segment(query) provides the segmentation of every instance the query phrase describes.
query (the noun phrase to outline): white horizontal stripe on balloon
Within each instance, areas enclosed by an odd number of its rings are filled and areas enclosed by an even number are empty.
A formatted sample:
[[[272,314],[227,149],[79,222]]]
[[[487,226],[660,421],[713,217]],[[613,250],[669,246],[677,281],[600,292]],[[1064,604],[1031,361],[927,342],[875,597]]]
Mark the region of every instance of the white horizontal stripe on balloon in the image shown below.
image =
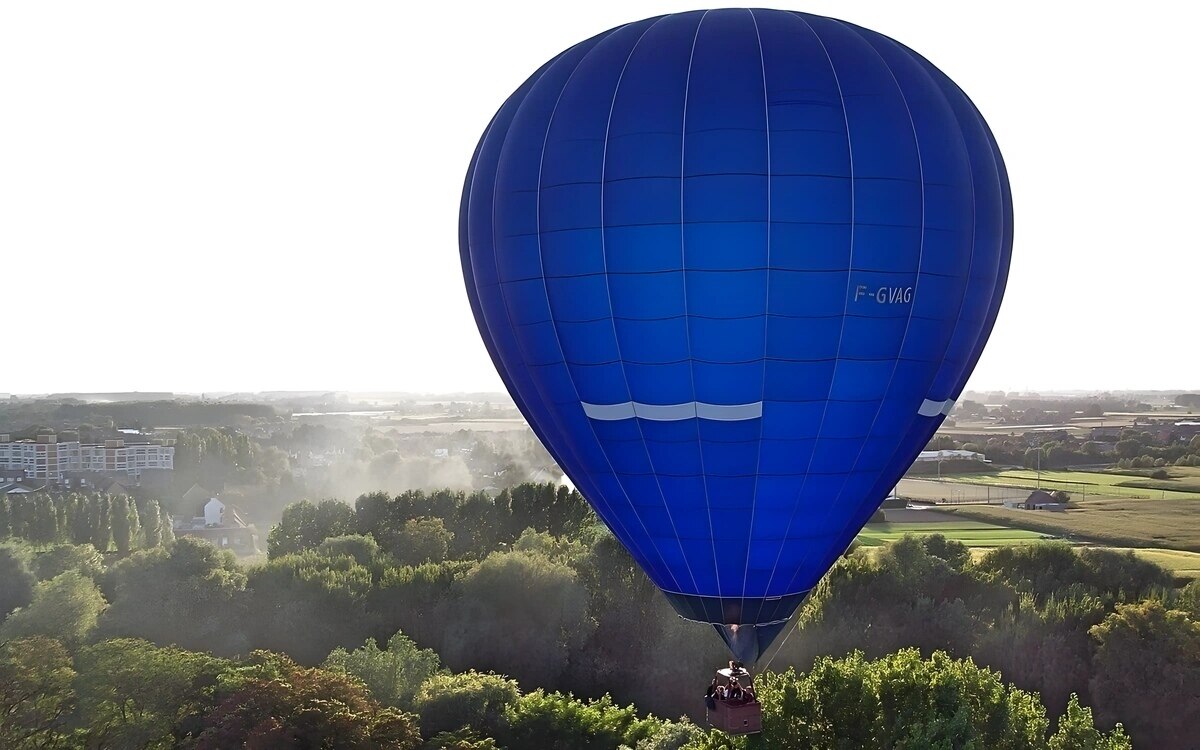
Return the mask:
[[[762,402],[730,405],[711,404],[697,401],[674,404],[647,404],[631,401],[615,404],[593,404],[581,402],[586,415],[590,418],[603,421],[616,421],[635,417],[653,421],[677,421],[694,418],[722,421],[738,421],[756,419],[762,417]]]
[[[955,399],[937,400],[925,399],[917,411],[920,416],[931,417],[941,415],[949,415],[955,404]]]

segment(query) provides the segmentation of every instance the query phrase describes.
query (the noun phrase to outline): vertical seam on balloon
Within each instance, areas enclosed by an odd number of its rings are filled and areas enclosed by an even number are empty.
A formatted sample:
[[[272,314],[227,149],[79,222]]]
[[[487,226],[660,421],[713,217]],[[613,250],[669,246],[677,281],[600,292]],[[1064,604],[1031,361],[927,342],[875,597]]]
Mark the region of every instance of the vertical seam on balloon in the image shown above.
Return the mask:
[[[964,291],[963,296],[960,300],[956,323],[948,342],[948,346],[952,344],[962,325],[962,310],[966,303],[967,297],[967,290],[970,286],[970,282],[974,268],[975,255],[974,250],[978,234],[978,228],[976,218],[978,206],[974,196],[974,178],[975,174],[974,165],[971,160],[972,154],[971,149],[965,145],[965,137],[964,139],[964,146],[968,155],[968,163],[971,167],[972,183],[972,194],[973,198],[972,203],[973,216],[972,231],[972,252],[967,274],[964,280]],[[945,90],[941,84],[935,80],[933,75],[926,69],[926,73],[934,83],[935,88],[941,95],[951,109],[956,121],[959,125],[960,134],[963,126],[962,119],[959,113],[950,102]],[[968,107],[968,112],[975,118],[981,127],[981,131],[986,134],[986,126],[977,112],[971,113],[970,111],[974,107]],[[948,398],[953,398],[954,382],[952,379],[949,383],[945,392]],[[971,357],[971,353],[969,349],[962,359],[963,371],[968,370],[965,366],[968,361]],[[965,100],[966,96],[960,90],[959,92]],[[993,295],[995,290],[994,288],[995,282],[993,280]],[[977,334],[976,342],[978,341],[980,334]],[[936,372],[934,380],[938,379]],[[957,86],[950,80],[951,85]],[[989,307],[991,297],[989,295]]]
[[[917,68],[929,79],[935,93],[939,95],[948,108],[956,126],[958,135],[965,155],[969,179],[972,218],[971,223],[971,247],[966,274],[963,278],[963,290],[959,302],[958,310],[955,314],[955,326],[946,340],[946,347],[950,345],[961,321],[961,311],[967,297],[967,290],[975,258],[974,250],[977,233],[977,205],[974,182],[975,170],[971,160],[971,152],[962,131],[962,123],[958,113],[947,97],[945,92],[926,67],[918,62]],[[901,452],[902,444],[897,444],[885,464],[885,468],[891,464],[897,455]],[[903,51],[901,45],[885,37],[880,37],[895,46]],[[935,370],[930,379],[930,387],[937,376],[939,371]],[[918,420],[915,415],[909,422],[908,429]],[[872,486],[873,491],[879,491],[879,487]],[[918,451],[925,446],[917,446]]]
[[[694,402],[698,400],[695,383],[688,309],[686,255],[686,230],[684,196],[686,177],[686,148],[687,114],[691,75],[694,61],[694,55],[701,27],[710,11],[705,10],[697,25],[690,51],[683,98],[681,134],[680,177],[680,232],[681,272],[683,284],[685,339],[688,348],[689,372]],[[704,461],[703,444],[699,418],[696,422],[697,447],[700,466],[700,478],[704,493],[710,533],[717,597],[721,598],[721,570],[716,550],[715,529],[713,525],[711,500],[708,493],[707,478]]]
[[[497,276],[497,291],[500,296],[509,325],[514,331],[514,339],[517,344],[517,352],[521,354],[523,361],[524,359],[521,343],[515,336],[515,328],[512,323],[512,318],[511,311],[504,285],[500,276],[500,271],[496,238],[495,239],[496,224],[495,219],[496,197],[498,190],[500,172],[499,167],[499,163],[501,159],[511,131],[511,123],[510,128],[506,131],[497,156],[497,168],[493,183],[492,206],[491,205],[492,216],[491,227],[493,236],[492,247]],[[639,552],[648,560],[651,558],[641,551],[641,545],[637,544],[635,535],[629,533],[628,529],[620,518],[619,513],[612,513],[614,521],[618,522],[628,537],[631,543],[637,546]],[[573,76],[575,72],[583,61],[597,47],[619,29],[617,29],[607,35],[602,39],[598,40],[588,51],[582,55],[572,71],[571,76]],[[546,397],[544,388],[536,381],[530,378],[530,382],[536,392],[544,398]],[[514,122],[519,115],[521,107],[528,103],[528,95],[525,100],[518,106],[517,112],[514,113]],[[626,496],[626,500],[629,504],[632,511],[633,505],[624,489],[618,480],[617,484]],[[660,560],[668,574],[674,580],[674,576],[671,572],[660,554]],[[597,500],[603,499],[603,493],[596,489]],[[539,188],[538,209],[539,223],[540,225],[540,190]],[[558,97],[561,99],[562,93],[565,88],[566,82],[559,91]],[[539,249],[539,261],[541,260],[540,251],[540,231],[538,235]],[[602,454],[604,454],[607,462],[607,457],[602,448],[598,445]],[[536,82],[530,90],[530,95],[536,86]],[[611,511],[612,506],[605,500],[605,504],[608,505]],[[560,426],[561,431],[561,420],[557,420]],[[560,352],[561,354],[561,342],[559,342]],[[539,169],[539,184],[540,182],[540,167]],[[648,540],[649,538],[648,530],[646,534]],[[548,294],[547,296],[547,304],[549,304]],[[549,122],[547,128],[547,135],[549,128]],[[636,510],[633,515],[636,517]],[[550,72],[548,67],[546,72]],[[569,83],[570,75],[567,79]],[[614,473],[614,482],[615,480],[615,470]],[[598,444],[599,440],[595,438]]]
[[[977,335],[976,343],[963,362],[963,371],[967,377],[962,379],[962,383],[955,381],[950,391],[951,397],[956,400],[960,394],[982,354],[984,346],[996,321],[1003,298],[1002,278],[1006,282],[1009,263],[1011,259],[1011,244],[1007,239],[1007,223],[1005,219],[1005,207],[1008,203],[1008,212],[1011,212],[1011,196],[1007,201],[1005,196],[1008,190],[1002,177],[1002,156],[990,129],[979,110],[960,88],[959,90],[969,113],[980,126],[992,163],[999,194],[1002,221],[998,234],[999,250],[997,254],[995,274],[983,325]],[[1000,299],[992,303],[998,292]]]
[[[630,61],[644,37],[659,23],[671,16],[663,16],[645,29],[631,48],[615,84],[606,123],[601,161],[600,186],[600,226],[601,254],[604,271],[602,275],[604,279],[617,358],[621,360],[620,340],[618,334],[608,273],[605,219],[605,183],[608,142],[612,119],[619,90]],[[633,421],[637,427],[650,469],[659,492],[661,500],[686,569],[694,590],[698,591],[697,583],[689,562],[664,493],[649,450],[641,420],[635,416]],[[623,360],[620,369],[630,401],[634,401]],[[657,547],[653,537],[650,537],[651,543]]]
[[[486,330],[485,346],[506,387],[512,390],[516,390],[516,383],[502,357],[493,354],[493,348],[497,347],[491,326],[480,302],[480,290],[473,267],[473,259],[474,255],[471,251],[471,236],[470,225],[471,206],[475,201],[472,191],[478,179],[474,171],[478,165],[478,157],[482,155],[488,139],[492,134],[498,117],[508,103],[506,102],[489,123],[481,140],[469,174],[470,182],[468,188],[466,211],[468,225],[466,234],[467,252],[464,260],[464,275],[469,278],[468,294],[478,326]],[[530,92],[545,75],[553,65],[559,61],[565,53],[561,53],[539,69],[536,79],[531,82],[522,99],[513,106],[514,113],[504,131],[504,136],[497,151],[496,159],[498,167],[499,156],[510,130],[512,121]],[[494,216],[496,180],[498,176],[494,175],[490,223],[493,236],[493,262],[495,262]],[[534,426],[535,422],[528,419],[520,399],[513,397],[518,409],[531,425],[536,435],[539,429]],[[555,455],[555,461],[559,460]]]
[[[787,546],[790,532],[796,516],[796,507],[802,498],[819,446],[828,409],[829,400],[832,396],[845,327],[845,320],[848,310],[850,285],[853,271],[855,200],[853,150],[847,109],[845,99],[836,68],[826,46],[820,36],[808,21],[804,14],[794,11],[789,11],[807,27],[820,46],[827,59],[838,93],[841,104],[846,133],[847,152],[849,161],[850,207],[850,242],[846,289],[844,293],[844,307],[841,327],[829,389],[823,405],[822,412],[809,461],[783,537],[783,542],[765,589],[766,595],[770,595],[772,586],[782,555],[783,548]],[[797,572],[807,562],[808,554],[806,551],[796,567]]]
[[[925,246],[926,222],[926,194],[924,172],[919,138],[910,106],[902,88],[891,67],[870,41],[852,27],[835,19],[830,19],[858,38],[872,50],[888,72],[905,107],[910,123],[918,164],[918,172],[921,195],[921,223],[920,246],[913,290],[913,298],[902,337],[897,352],[897,359],[893,361],[893,369],[885,386],[881,400],[852,465],[837,495],[826,511],[825,521],[829,519],[855,473],[864,451],[870,441],[879,417],[888,402],[888,398],[910,330],[919,287]],[[856,504],[852,513],[846,516],[847,520],[840,531],[832,538],[836,541],[841,538],[851,524],[860,505]],[[795,572],[787,587],[795,584]],[[874,489],[874,484],[869,488]]]
[[[760,63],[762,72],[765,138],[766,142],[766,176],[767,184],[766,217],[766,262],[763,316],[763,347],[762,377],[760,401],[765,409],[766,391],[769,314],[769,298],[771,274],[770,261],[772,229],[771,220],[772,181],[771,174],[771,139],[767,79],[765,69],[765,58],[760,29],[753,9],[747,9],[754,25],[760,56]],[[754,527],[756,512],[759,473],[761,469],[762,450],[765,418],[765,414],[760,414],[756,466],[751,502],[750,523],[748,528],[746,562],[743,575],[742,608],[744,613],[752,543],[754,538]]]
[[[536,222],[539,265],[547,306],[551,310],[550,325],[562,357],[562,365],[572,388],[575,392],[578,408],[582,411],[582,401],[569,366],[566,361],[565,354],[553,315],[545,272],[541,238],[541,217],[540,210],[545,151],[548,144],[549,135],[561,100],[575,75],[584,62],[605,40],[601,40],[593,48],[583,55],[563,84],[547,122],[538,167],[538,187],[535,197]],[[607,454],[604,444],[600,440],[593,423],[585,414],[584,419],[589,426],[598,449],[608,465],[614,480],[629,504],[631,512],[641,526],[649,544],[659,557],[664,569],[678,587],[679,582],[650,533]],[[606,39],[612,38],[611,33]]]

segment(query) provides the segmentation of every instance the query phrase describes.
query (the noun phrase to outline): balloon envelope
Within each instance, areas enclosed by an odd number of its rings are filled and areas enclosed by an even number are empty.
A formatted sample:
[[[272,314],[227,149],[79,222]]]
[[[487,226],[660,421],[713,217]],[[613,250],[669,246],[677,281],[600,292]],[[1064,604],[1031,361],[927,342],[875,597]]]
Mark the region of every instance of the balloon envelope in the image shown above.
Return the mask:
[[[602,518],[684,617],[717,625],[733,648],[754,658],[847,546],[943,420],[961,391],[991,330],[1003,291],[1011,246],[1011,199],[1000,153],[982,117],[960,89],[924,58],[885,36],[835,19],[775,10],[726,9],[675,14],[624,25],[569,48],[539,69],[501,106],[476,149],[461,202],[460,247],[467,288],[481,334],[509,391],[541,440]]]

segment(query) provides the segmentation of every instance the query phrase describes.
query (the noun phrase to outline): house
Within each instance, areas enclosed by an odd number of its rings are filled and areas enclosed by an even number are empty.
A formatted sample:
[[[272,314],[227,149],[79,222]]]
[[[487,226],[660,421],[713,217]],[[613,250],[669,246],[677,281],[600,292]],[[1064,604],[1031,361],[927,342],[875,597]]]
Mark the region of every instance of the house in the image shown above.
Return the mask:
[[[194,484],[181,496],[181,503],[180,507],[187,508],[201,508],[212,498],[216,496],[216,494],[198,484]]]
[[[1065,511],[1067,507],[1067,503],[1056,499],[1051,493],[1039,489],[1033,491],[1026,500],[1023,505],[1024,509],[1031,510]]]
[[[47,489],[48,484],[46,480],[26,479],[0,484],[0,494],[25,494],[38,492]]]
[[[1119,426],[1098,426],[1091,428],[1090,437],[1090,441],[1101,442],[1115,442],[1121,439],[1121,433],[1124,428]]]
[[[189,536],[202,539],[219,548],[228,549],[240,555],[251,555],[259,552],[257,528],[252,524],[248,524],[237,509],[224,503],[215,495],[210,495],[201,507],[194,503],[190,503],[184,507],[200,507],[201,514],[190,519],[173,519],[173,531],[177,537]],[[184,495],[195,497],[194,490],[204,491],[196,484]]]

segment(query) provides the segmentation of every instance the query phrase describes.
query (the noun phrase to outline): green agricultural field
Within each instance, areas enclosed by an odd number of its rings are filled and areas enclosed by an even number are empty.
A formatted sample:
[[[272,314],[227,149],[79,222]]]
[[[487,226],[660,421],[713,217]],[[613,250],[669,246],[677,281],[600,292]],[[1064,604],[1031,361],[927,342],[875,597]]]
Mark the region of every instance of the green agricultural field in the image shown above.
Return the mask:
[[[1163,549],[1131,549],[1138,557],[1155,564],[1171,572],[1176,578],[1194,580],[1200,577],[1200,553]],[[1119,551],[1124,551],[1130,548],[1110,548]]]
[[[1104,472],[1120,478],[1118,486],[1137,488],[1191,492],[1200,494],[1200,467],[1176,467],[1172,466],[1159,469],[1141,469]],[[1157,479],[1149,476],[1156,471],[1165,471],[1170,477],[1165,479]]]
[[[1062,489],[1072,494],[1072,499],[1084,499],[1074,495],[1171,500],[1200,500],[1200,492],[1191,489],[1200,485],[1200,471],[1194,477],[1185,473],[1193,470],[1171,467],[1170,472],[1180,472],[1180,479],[1152,480],[1142,477],[1106,472],[1060,471],[1041,471],[1040,486],[1048,490]],[[1039,486],[1038,472],[1028,469],[1012,469],[982,474],[955,475],[953,482],[960,483],[1035,488]]]
[[[990,547],[1025,544],[1039,541],[1048,538],[1046,534],[1028,530],[1004,527],[992,523],[954,520],[949,522],[915,523],[891,523],[869,524],[860,532],[856,540],[860,545],[868,547],[880,546],[899,539],[908,534],[920,536],[939,534],[961,542],[969,547]]]
[[[1017,510],[994,506],[972,506],[940,507],[938,511],[952,514],[962,519],[1009,526],[1066,538],[1117,547],[1154,548],[1200,552],[1200,501],[1093,498],[1085,501],[1072,499],[1073,508],[1063,512]]]

